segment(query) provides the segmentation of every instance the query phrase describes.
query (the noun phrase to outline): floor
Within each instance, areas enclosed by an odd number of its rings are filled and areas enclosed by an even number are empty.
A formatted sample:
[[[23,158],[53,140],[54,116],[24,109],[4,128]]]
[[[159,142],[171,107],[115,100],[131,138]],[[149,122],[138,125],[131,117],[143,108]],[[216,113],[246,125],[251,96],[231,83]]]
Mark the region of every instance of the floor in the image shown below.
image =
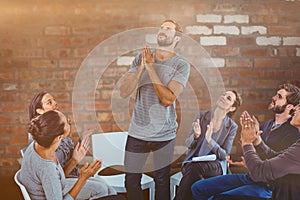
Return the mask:
[[[0,177],[1,180],[0,185],[0,189],[1,199],[16,200],[22,200],[23,198],[21,192],[19,188],[14,181],[13,176],[9,177]]]

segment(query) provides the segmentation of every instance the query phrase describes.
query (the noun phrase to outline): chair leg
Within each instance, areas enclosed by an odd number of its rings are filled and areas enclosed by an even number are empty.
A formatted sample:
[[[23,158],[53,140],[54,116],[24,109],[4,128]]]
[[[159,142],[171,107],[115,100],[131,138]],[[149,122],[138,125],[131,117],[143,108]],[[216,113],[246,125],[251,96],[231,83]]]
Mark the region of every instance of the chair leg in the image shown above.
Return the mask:
[[[175,184],[171,184],[170,191],[171,189],[170,193],[170,197],[171,199],[169,200],[173,200],[175,196],[176,189],[176,185]]]
[[[153,188],[151,186],[149,189],[149,200],[154,200],[155,193]]]

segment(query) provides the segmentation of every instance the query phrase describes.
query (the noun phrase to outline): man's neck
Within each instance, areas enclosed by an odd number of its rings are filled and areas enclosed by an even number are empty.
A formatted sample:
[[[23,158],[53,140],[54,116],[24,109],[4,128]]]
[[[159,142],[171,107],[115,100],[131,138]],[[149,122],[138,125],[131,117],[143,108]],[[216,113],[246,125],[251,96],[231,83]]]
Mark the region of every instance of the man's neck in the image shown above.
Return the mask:
[[[175,49],[167,48],[157,48],[156,51],[156,58],[160,60],[166,60],[174,56],[175,54],[173,50]]]
[[[280,114],[275,114],[275,124],[283,124],[284,123],[291,117],[288,113],[284,112]]]

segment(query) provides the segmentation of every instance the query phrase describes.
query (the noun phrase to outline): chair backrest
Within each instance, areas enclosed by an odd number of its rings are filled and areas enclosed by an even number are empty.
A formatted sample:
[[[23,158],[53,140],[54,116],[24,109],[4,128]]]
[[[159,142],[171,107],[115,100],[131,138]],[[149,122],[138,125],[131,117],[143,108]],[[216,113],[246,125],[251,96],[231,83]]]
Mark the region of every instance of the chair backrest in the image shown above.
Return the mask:
[[[100,170],[100,171],[105,168],[114,165],[124,165],[124,160],[125,146],[127,139],[128,133],[126,132],[106,132],[108,133],[103,133],[93,134],[92,136],[92,140],[93,160],[98,159],[102,160],[102,166]]]
[[[24,185],[23,185],[19,182],[18,178],[20,171],[21,170],[18,170],[15,175],[14,178],[15,181],[20,188],[23,196],[25,200],[31,200],[31,199]]]
[[[27,148],[26,146],[25,148],[21,149],[20,152],[22,157],[24,157],[25,152]]]

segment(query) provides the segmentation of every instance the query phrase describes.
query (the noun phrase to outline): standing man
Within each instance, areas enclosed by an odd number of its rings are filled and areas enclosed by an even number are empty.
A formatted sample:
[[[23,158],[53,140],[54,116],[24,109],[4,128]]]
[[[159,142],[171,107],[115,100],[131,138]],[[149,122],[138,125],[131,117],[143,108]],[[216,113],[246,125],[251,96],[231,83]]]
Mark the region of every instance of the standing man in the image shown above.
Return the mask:
[[[126,175],[125,176],[125,184],[129,200],[142,200],[143,196],[140,183],[142,175],[142,169],[150,152],[153,152],[154,163],[155,199],[160,200],[170,199],[169,176],[175,143],[177,125],[176,116],[176,99],[182,92],[188,80],[190,70],[190,66],[188,62],[174,52],[175,47],[181,39],[182,28],[174,20],[165,20],[160,27],[157,37],[158,48],[151,50],[147,47],[144,48],[141,54],[137,55],[128,72],[122,81],[120,88],[121,97],[125,98],[135,91],[135,103],[129,130],[129,134],[126,145],[125,162]]]

